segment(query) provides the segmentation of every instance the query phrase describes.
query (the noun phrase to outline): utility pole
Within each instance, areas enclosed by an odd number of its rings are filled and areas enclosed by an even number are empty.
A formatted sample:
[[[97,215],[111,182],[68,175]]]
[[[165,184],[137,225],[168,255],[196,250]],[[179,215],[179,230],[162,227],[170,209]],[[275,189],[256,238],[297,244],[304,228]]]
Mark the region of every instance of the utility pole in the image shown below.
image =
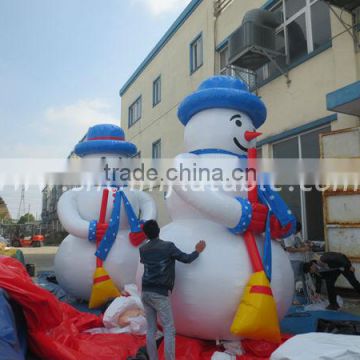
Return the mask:
[[[22,215],[26,214],[25,213],[25,187],[26,186],[22,185],[21,190],[21,197],[20,199],[18,211],[17,218],[19,220],[21,215],[21,211],[22,211]]]

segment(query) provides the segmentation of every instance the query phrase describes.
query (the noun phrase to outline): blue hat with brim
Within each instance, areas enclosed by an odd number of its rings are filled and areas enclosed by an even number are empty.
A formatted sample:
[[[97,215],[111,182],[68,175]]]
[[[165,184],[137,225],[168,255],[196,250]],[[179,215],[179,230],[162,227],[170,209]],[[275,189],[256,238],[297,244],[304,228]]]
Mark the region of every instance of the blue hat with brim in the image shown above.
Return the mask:
[[[83,142],[81,142],[76,145],[74,150],[75,154],[81,157],[86,155],[97,154],[110,154],[128,156],[134,156],[137,152],[137,148],[135,144],[125,141],[125,135],[123,129],[116,125],[110,124],[100,124],[89,128],[88,132]]]
[[[240,80],[236,78],[228,76],[214,76],[200,83],[198,90],[186,97],[179,106],[178,111],[178,116],[183,125],[186,125],[194,115],[201,111],[214,108],[221,108],[237,110],[248,115],[257,129],[265,122],[267,113],[266,108],[264,104],[259,97],[249,92],[246,84]]]

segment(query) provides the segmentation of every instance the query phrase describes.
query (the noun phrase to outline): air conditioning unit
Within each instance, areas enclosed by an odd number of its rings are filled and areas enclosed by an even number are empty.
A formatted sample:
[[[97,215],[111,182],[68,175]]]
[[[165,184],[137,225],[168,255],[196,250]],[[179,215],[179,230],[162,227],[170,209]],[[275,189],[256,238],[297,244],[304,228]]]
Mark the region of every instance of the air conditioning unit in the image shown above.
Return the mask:
[[[242,24],[230,37],[229,44],[229,63],[232,65],[247,69],[254,71],[258,69],[271,60],[269,58],[265,53],[276,56],[280,54],[276,51],[275,38],[275,28],[281,24],[281,19],[279,14],[260,9],[256,9],[250,11],[245,14]]]
[[[342,8],[348,11],[352,11],[358,7],[360,7],[360,0],[325,0],[328,4],[336,6],[340,8]]]

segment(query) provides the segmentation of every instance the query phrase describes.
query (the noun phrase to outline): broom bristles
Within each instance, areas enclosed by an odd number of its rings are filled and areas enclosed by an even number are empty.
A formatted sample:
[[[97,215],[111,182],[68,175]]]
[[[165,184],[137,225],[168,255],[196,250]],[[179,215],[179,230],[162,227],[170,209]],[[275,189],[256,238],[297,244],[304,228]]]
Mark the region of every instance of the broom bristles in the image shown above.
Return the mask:
[[[104,267],[97,267],[94,273],[94,280],[93,284],[92,291],[89,303],[89,309],[97,308],[103,305],[110,300],[117,297],[121,296],[121,292],[119,291],[107,272]]]
[[[236,335],[255,340],[263,340],[275,343],[280,343],[281,339],[281,336],[275,300],[272,294],[269,281],[264,271],[260,271],[252,274],[246,287],[241,301],[239,305],[231,327],[231,332]]]

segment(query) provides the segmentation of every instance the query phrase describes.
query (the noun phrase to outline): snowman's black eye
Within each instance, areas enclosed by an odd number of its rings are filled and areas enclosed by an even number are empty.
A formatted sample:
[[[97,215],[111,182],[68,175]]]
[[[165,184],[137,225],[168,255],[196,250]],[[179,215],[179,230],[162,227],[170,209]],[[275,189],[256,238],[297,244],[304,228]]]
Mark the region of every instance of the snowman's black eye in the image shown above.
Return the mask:
[[[237,119],[240,119],[241,117],[241,115],[240,114],[237,114],[233,115],[230,119],[230,121]],[[242,122],[240,120],[236,120],[235,122],[237,126],[240,126],[238,127],[242,126]]]

